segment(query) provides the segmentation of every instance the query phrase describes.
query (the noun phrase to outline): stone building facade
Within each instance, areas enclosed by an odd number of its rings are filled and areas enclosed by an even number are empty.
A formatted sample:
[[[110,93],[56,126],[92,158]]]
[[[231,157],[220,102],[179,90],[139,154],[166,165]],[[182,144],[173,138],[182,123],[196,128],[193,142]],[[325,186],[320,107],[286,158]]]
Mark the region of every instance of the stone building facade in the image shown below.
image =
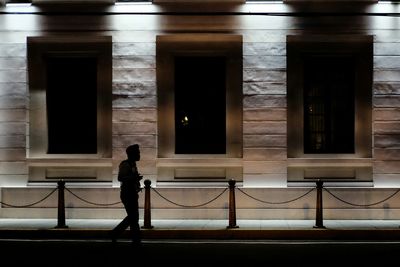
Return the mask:
[[[198,208],[198,204],[208,202],[227,188],[229,179],[234,179],[239,190],[236,196],[237,217],[252,219],[313,219],[315,212],[315,193],[306,194],[319,178],[332,195],[324,193],[324,216],[333,219],[400,219],[400,201],[396,195],[377,205],[371,205],[395,193],[400,185],[399,173],[400,107],[400,21],[396,5],[389,2],[358,1],[353,3],[316,1],[311,4],[303,1],[228,3],[104,3],[53,3],[49,0],[25,5],[3,4],[0,9],[0,170],[1,217],[53,218],[56,214],[58,197],[54,194],[35,205],[25,207],[52,192],[60,179],[65,180],[68,190],[65,201],[67,218],[115,218],[125,215],[121,205],[103,205],[119,201],[119,185],[116,179],[118,164],[125,156],[125,147],[132,143],[140,143],[142,155],[138,168],[160,195],[152,192],[152,218],[227,218],[228,196],[226,192],[214,201]],[[222,147],[213,149],[207,130],[201,134],[207,142],[190,150],[176,150],[183,139],[178,138],[180,118],[177,107],[180,98],[186,108],[212,110],[206,123]],[[319,93],[306,88],[316,88],[322,83],[333,92],[338,88],[345,88],[341,95],[330,97],[332,103],[342,103],[347,109],[332,107],[332,115],[324,118],[332,127],[322,138],[339,135],[338,139],[330,138],[330,145],[323,149],[318,128],[307,128],[316,115],[311,110]],[[186,105],[189,97],[207,84],[207,78],[210,84],[222,83],[222,110],[212,96],[201,105]],[[73,134],[79,133],[80,144],[58,146]],[[192,92],[179,97],[178,84]],[[208,78],[216,71],[225,77],[221,80]],[[209,124],[214,116],[223,116],[221,123]],[[62,119],[52,119],[51,114],[63,114]],[[56,129],[72,129],[71,134],[66,134]],[[349,77],[336,84],[337,77]],[[92,93],[80,91],[92,86]]]

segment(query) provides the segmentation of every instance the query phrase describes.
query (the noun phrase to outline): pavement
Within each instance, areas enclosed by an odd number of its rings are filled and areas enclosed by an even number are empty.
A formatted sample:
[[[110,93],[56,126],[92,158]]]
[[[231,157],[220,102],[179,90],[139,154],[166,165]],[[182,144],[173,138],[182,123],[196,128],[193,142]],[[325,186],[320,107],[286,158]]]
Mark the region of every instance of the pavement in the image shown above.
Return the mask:
[[[329,220],[319,221],[317,226],[315,220],[238,220],[230,225],[228,220],[152,220],[149,227],[144,227],[143,220],[138,221],[142,227],[142,236],[144,240],[176,239],[185,240],[189,239],[198,240],[303,240],[390,240],[395,241],[400,240],[400,220]],[[55,219],[22,219],[0,218],[0,239],[104,239],[110,239],[110,230],[118,224],[120,220],[114,219],[68,219],[60,223]],[[129,234],[127,230],[120,239],[128,239]]]
[[[400,220],[324,220],[322,227],[315,227],[316,221],[312,220],[236,220],[236,227],[228,228],[228,220],[151,220],[151,228],[142,228],[143,241],[141,248],[133,247],[129,239],[128,231],[115,243],[110,240],[110,230],[121,221],[116,219],[66,219],[64,227],[59,227],[57,219],[16,219],[0,218],[0,246],[2,266],[36,266],[45,267],[49,266],[68,267],[74,266],[99,267],[103,266],[124,267],[137,264],[143,267],[150,266],[196,267],[211,266],[249,267],[270,266],[322,266],[326,267],[349,266],[392,266],[397,262],[400,249]],[[143,226],[142,219],[139,224]]]

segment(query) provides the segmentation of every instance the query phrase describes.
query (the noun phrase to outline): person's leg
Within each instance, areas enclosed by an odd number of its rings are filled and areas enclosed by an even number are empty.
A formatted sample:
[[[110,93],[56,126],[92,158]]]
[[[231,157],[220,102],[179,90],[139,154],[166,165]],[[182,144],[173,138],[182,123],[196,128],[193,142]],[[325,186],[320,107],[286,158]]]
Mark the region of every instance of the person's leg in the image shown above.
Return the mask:
[[[139,223],[139,209],[138,200],[136,199],[134,211],[134,215],[132,219],[132,222],[130,226],[131,231],[133,236],[132,239],[135,243],[141,243],[141,235]]]
[[[124,206],[127,215],[111,232],[111,238],[113,242],[116,242],[116,240],[127,227],[130,226],[129,211],[128,213],[129,205],[129,194],[126,193],[128,192],[121,191],[120,194],[120,198]]]
[[[131,234],[131,238],[133,243],[138,244],[141,242],[140,228],[139,223],[139,213],[138,200],[137,196],[135,196],[130,199],[128,206],[127,204],[127,209],[128,217]]]
[[[115,243],[116,240],[122,233],[130,224],[130,221],[127,215],[112,231],[112,239]]]

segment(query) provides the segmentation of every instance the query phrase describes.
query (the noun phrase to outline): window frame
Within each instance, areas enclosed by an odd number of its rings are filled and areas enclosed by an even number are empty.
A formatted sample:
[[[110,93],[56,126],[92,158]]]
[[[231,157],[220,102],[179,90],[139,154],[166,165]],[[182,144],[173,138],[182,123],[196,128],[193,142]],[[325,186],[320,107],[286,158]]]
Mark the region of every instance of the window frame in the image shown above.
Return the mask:
[[[327,36],[323,35],[304,36],[300,35],[287,35],[287,71],[288,123],[287,121],[288,133],[287,139],[288,145],[288,158],[306,158],[310,157],[315,158],[348,157],[367,158],[372,157],[372,99],[373,67],[373,36],[368,35],[352,36],[331,35]],[[356,70],[355,85],[355,135],[354,139],[355,145],[355,153],[337,154],[304,154],[304,105],[303,100],[304,86],[304,65],[306,54],[324,53],[322,54],[336,55],[351,54],[355,59]]]
[[[314,184],[315,180],[320,179],[330,182],[330,185],[343,186],[373,186],[372,137],[372,108],[373,60],[373,35],[323,35],[309,35],[287,35],[287,42],[287,153],[288,157],[287,168],[287,180],[288,186],[303,186],[307,184]],[[304,134],[303,75],[304,70],[303,66],[305,53],[338,53],[339,54],[348,53],[356,56],[355,101],[355,153],[349,154],[304,154]]]
[[[29,144],[27,156],[29,158],[111,158],[112,154],[112,65],[112,40],[111,36],[90,36],[84,37],[62,36],[53,37],[51,36],[41,36],[37,37],[27,37],[29,91],[30,97],[29,124]],[[97,61],[97,154],[48,154],[47,149],[48,145],[47,124],[46,89],[46,70],[45,55],[50,54],[59,56],[78,55],[96,57]]]
[[[243,177],[242,165],[243,145],[243,133],[242,118],[243,114],[242,69],[243,53],[242,36],[234,34],[221,34],[186,33],[182,34],[175,34],[157,35],[156,40],[156,66],[158,110],[158,123],[157,186],[177,185],[182,186],[191,186],[199,182],[202,186],[213,185],[220,183],[226,184],[227,179],[234,177],[237,181],[241,181]],[[227,57],[226,67],[226,154],[175,154],[175,133],[174,76],[174,55],[202,56],[223,56]]]
[[[238,158],[242,157],[242,47],[242,35],[206,34],[179,34],[177,35],[161,35],[157,36],[157,69],[158,121],[158,158],[201,157],[218,157]],[[175,154],[175,129],[174,108],[170,107],[175,107],[174,100],[174,56],[222,56],[226,57],[226,122],[226,154]]]

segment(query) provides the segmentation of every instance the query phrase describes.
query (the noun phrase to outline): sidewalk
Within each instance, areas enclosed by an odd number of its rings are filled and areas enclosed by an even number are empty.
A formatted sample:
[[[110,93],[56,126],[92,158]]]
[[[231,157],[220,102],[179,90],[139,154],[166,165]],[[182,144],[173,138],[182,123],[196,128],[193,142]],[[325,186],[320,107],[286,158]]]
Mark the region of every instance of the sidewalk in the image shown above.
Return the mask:
[[[323,227],[315,227],[315,220],[236,220],[237,228],[228,228],[228,220],[152,220],[151,224],[154,228],[148,229],[141,228],[143,239],[226,239],[263,240],[267,239],[276,240],[297,240],[301,239],[309,240],[400,240],[400,220],[323,220]],[[57,219],[0,219],[0,239],[58,239],[109,239],[110,230],[119,223],[119,220],[111,219],[66,219],[66,228],[57,228]],[[140,220],[140,225],[143,226],[143,220]],[[127,234],[121,238],[128,238]]]

